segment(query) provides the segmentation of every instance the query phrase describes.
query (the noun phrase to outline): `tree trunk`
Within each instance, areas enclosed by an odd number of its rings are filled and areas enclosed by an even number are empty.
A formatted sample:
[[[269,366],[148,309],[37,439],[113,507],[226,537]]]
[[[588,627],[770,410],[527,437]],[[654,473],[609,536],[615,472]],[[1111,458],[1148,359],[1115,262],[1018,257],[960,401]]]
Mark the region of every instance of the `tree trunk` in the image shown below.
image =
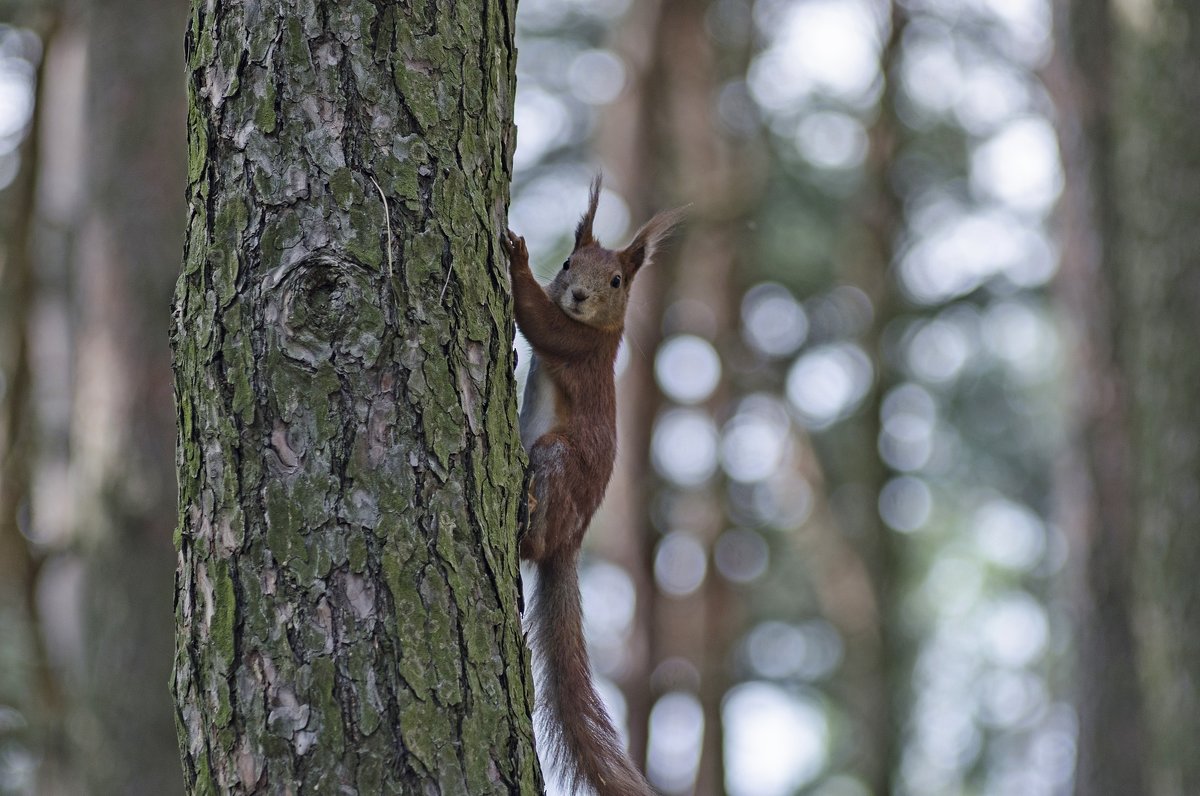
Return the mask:
[[[1162,0],[1154,4],[1125,7],[1118,32],[1115,110],[1117,155],[1116,197],[1120,214],[1117,268],[1112,293],[1120,299],[1119,357],[1130,388],[1138,530],[1135,570],[1135,628],[1151,749],[1150,766],[1151,791],[1159,796],[1200,793],[1200,758],[1195,751],[1200,735],[1200,579],[1200,432],[1200,361],[1195,352],[1200,334],[1200,230],[1200,156],[1195,145],[1200,138],[1200,1]]]
[[[751,38],[714,41],[710,33],[713,3],[692,0],[662,0],[651,49],[654,59],[643,92],[650,158],[664,167],[661,172],[644,168],[639,193],[643,201],[675,195],[689,202],[687,225],[672,245],[668,260],[661,264],[661,281],[652,318],[654,349],[641,338],[646,354],[639,366],[651,400],[638,404],[644,429],[636,435],[645,446],[633,454],[644,463],[651,460],[650,442],[654,421],[667,404],[655,383],[654,364],[659,334],[692,334],[707,339],[722,356],[722,375],[704,406],[719,423],[731,416],[736,387],[731,376],[738,350],[738,314],[748,247],[743,232],[764,188],[763,159],[754,141],[727,134],[716,119],[715,102],[727,80],[744,78],[750,55]],[[712,563],[716,540],[732,523],[724,510],[729,479],[719,471],[708,486],[713,499],[707,522],[688,529],[708,555],[709,567],[701,587],[686,597],[658,598],[655,612],[653,669],[675,656],[693,662],[700,677],[695,690],[705,720],[693,791],[698,796],[717,796],[726,790],[723,702],[735,675],[733,646],[745,620],[741,595]],[[685,502],[690,498],[659,484],[658,495],[645,493],[639,513],[645,523],[652,514],[653,502],[665,493],[672,501]],[[646,523],[646,578],[653,585],[654,543],[660,535]],[[689,688],[689,684],[667,682],[667,688]],[[666,324],[661,320],[668,307],[673,309]]]
[[[670,657],[690,660],[702,674],[697,695],[705,714],[703,742],[694,791],[700,795],[724,792],[721,702],[730,684],[729,655],[740,605],[714,568],[702,589],[684,599],[663,598],[654,580],[654,555],[660,534],[651,521],[653,503],[668,489],[650,466],[653,425],[666,404],[654,377],[655,355],[664,333],[697,333],[725,352],[736,333],[736,308],[739,297],[733,278],[740,249],[739,232],[761,189],[760,161],[748,157],[749,146],[721,134],[712,118],[713,101],[729,68],[743,76],[749,47],[723,48],[710,39],[706,22],[711,3],[693,0],[663,0],[639,5],[627,19],[618,44],[637,78],[605,118],[601,144],[636,219],[668,205],[693,199],[684,232],[677,235],[663,258],[644,274],[626,328],[631,360],[620,382],[619,459],[613,492],[623,496],[615,558],[632,574],[638,593],[632,638],[633,662],[624,681],[631,752],[640,763],[646,762],[650,712],[662,690],[687,684],[651,682],[658,665]],[[664,310],[675,301],[701,310],[680,315],[668,329],[663,328]],[[718,511],[699,541],[708,548],[724,528],[725,516]],[[730,399],[728,378],[722,380],[709,404],[715,408]],[[710,488],[719,493],[725,484],[721,478]]]
[[[515,529],[523,467],[517,434],[507,267],[499,248],[511,171],[514,7],[491,0],[419,5],[308,0],[265,5],[195,0],[187,41],[190,70],[190,218],[174,335],[180,432],[180,517],[175,694],[189,792],[529,794],[541,791],[530,722],[532,680],[518,620],[518,574]]]
[[[78,287],[77,363],[72,430],[72,465],[79,487],[76,535],[85,573],[80,606],[84,639],[80,709],[87,720],[77,723],[80,768],[91,794],[177,794],[182,784],[177,747],[172,743],[173,711],[168,687],[173,633],[171,610],[172,527],[176,515],[171,442],[173,422],[167,312],[178,261],[178,241],[183,230],[184,204],[179,192],[184,176],[183,140],[185,109],[182,81],[163,78],[180,74],[176,43],[186,17],[186,4],[180,0],[113,0],[91,3],[86,17],[88,42],[86,202],[74,264]],[[135,24],[139,34],[131,39],[128,26]]]
[[[900,554],[891,531],[883,522],[877,508],[879,495],[892,473],[876,452],[882,427],[882,401],[894,379],[884,355],[884,332],[898,314],[901,302],[892,265],[904,225],[902,200],[895,194],[891,175],[904,132],[897,110],[899,60],[908,16],[902,4],[892,1],[887,36],[879,58],[884,85],[875,120],[868,129],[869,143],[855,233],[842,267],[844,278],[868,295],[872,309],[871,325],[862,338],[876,375],[860,415],[846,424],[853,442],[845,445],[847,477],[852,480],[837,513],[839,522],[845,525],[872,588],[870,619],[852,630],[845,624],[846,701],[852,714],[858,754],[853,767],[874,794],[892,794],[900,756],[898,706],[906,696],[907,666],[902,657],[898,611],[898,561]]]
[[[1127,386],[1117,363],[1119,321],[1112,247],[1116,230],[1116,197],[1113,191],[1110,57],[1113,40],[1107,3],[1096,0],[1057,0],[1056,9],[1057,49],[1045,75],[1059,112],[1059,133],[1066,180],[1062,199],[1063,253],[1055,295],[1077,327],[1074,423],[1067,459],[1058,466],[1061,518],[1081,554],[1075,557],[1079,609],[1077,650],[1079,735],[1075,790],[1077,796],[1115,796],[1146,792],[1144,725],[1136,672],[1132,612],[1134,531]]]
[[[0,679],[0,705],[15,708],[22,721],[10,721],[0,736],[0,756],[19,762],[0,767],[11,770],[20,764],[22,746],[39,762],[31,781],[40,794],[51,796],[71,787],[63,685],[50,660],[37,595],[39,572],[44,560],[30,540],[32,521],[31,500],[34,463],[37,455],[38,417],[33,388],[31,345],[31,309],[36,291],[32,245],[39,174],[39,144],[45,72],[43,58],[35,64],[35,102],[25,137],[18,151],[19,170],[11,185],[0,195],[0,646],[9,649],[8,660],[20,663],[9,668]],[[57,15],[36,15],[23,8],[20,19],[33,18],[43,49],[53,38]],[[35,60],[33,52],[10,53]]]
[[[625,343],[631,355],[627,367],[618,380],[618,456],[605,507],[613,506],[612,533],[592,538],[602,551],[629,573],[635,587],[635,609],[627,644],[629,661],[620,683],[625,702],[630,756],[643,772],[647,769],[650,714],[658,695],[652,685],[653,670],[661,658],[658,625],[660,596],[653,574],[654,546],[658,536],[647,510],[661,484],[650,463],[651,426],[663,403],[653,376],[653,355],[661,341],[661,320],[665,302],[663,293],[671,283],[675,259],[674,244],[638,275],[638,284],[626,318]],[[660,165],[654,144],[651,90],[662,82],[660,54],[664,0],[636,4],[624,18],[614,46],[630,69],[631,85],[601,116],[598,147],[608,165],[608,185],[619,186],[633,219],[646,218],[661,208],[656,192]]]

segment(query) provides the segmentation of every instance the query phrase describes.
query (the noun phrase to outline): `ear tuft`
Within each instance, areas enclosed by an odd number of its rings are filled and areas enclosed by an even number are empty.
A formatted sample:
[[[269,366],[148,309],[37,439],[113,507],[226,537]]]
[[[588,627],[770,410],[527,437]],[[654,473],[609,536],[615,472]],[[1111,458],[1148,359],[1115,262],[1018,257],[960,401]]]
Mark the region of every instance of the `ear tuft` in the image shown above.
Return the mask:
[[[593,179],[590,186],[588,208],[578,224],[575,233],[575,250],[597,242],[593,234],[593,224],[598,205],[602,181],[602,175],[598,173]]]
[[[617,254],[626,268],[627,277],[631,278],[639,270],[652,262],[657,251],[684,217],[686,208],[678,208],[658,213],[640,228],[629,245]]]

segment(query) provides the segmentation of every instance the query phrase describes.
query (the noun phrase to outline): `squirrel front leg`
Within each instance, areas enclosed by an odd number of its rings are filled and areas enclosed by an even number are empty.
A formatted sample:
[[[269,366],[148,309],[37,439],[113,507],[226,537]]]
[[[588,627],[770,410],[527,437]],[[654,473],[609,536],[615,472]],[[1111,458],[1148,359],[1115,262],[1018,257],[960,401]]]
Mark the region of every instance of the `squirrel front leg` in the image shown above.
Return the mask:
[[[569,441],[560,434],[543,434],[539,437],[524,440],[530,454],[526,482],[526,515],[520,540],[521,558],[540,562],[559,546],[557,536],[562,530],[575,525],[573,498],[565,483],[565,474],[572,461]],[[502,245],[509,257],[517,323],[537,354],[564,357],[572,353],[570,348],[559,343],[566,337],[555,327],[563,321],[570,321],[550,299],[534,277],[529,266],[527,249],[524,239],[509,230],[502,238]],[[530,378],[534,378],[537,360],[535,355]],[[526,392],[527,409],[532,393]]]
[[[554,304],[534,276],[530,268],[527,246],[523,238],[508,229],[501,239],[502,245],[509,258],[517,324],[537,354],[561,358],[575,357],[586,353],[590,346],[586,333],[582,334],[581,324],[568,317],[559,307]]]

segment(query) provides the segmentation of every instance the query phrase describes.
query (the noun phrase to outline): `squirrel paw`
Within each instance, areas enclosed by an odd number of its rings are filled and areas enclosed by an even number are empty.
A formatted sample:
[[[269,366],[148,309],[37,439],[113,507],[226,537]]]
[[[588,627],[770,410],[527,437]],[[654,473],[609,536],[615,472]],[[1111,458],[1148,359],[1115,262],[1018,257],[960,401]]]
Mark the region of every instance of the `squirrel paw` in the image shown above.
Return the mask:
[[[524,538],[528,533],[532,514],[538,503],[532,494],[532,489],[534,477],[532,471],[527,470],[524,477],[522,492],[518,508],[518,539]]]
[[[539,502],[535,494],[536,475],[531,472],[526,475],[524,502],[524,506],[526,519],[531,518],[536,511]]]
[[[510,259],[515,263],[528,261],[528,251],[524,238],[515,234],[510,228],[501,237],[501,241],[502,247]]]
[[[538,512],[539,504],[546,499],[544,481],[540,481],[538,475],[533,468],[529,468],[525,475],[518,510],[518,543],[521,559],[533,561],[542,561],[546,554],[547,533],[546,524],[546,512]],[[536,496],[541,491],[541,500]]]

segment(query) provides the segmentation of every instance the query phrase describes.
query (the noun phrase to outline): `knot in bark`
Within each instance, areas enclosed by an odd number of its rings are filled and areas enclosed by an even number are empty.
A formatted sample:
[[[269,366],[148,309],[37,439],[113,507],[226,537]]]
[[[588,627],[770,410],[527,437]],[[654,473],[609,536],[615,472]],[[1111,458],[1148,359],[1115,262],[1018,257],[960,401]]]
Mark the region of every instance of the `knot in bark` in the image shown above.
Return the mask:
[[[379,349],[384,323],[376,282],[370,270],[356,262],[318,253],[297,263],[279,283],[268,303],[268,321],[273,325],[282,349],[289,357],[312,365],[333,359],[335,355],[347,355],[360,360],[373,360]]]

